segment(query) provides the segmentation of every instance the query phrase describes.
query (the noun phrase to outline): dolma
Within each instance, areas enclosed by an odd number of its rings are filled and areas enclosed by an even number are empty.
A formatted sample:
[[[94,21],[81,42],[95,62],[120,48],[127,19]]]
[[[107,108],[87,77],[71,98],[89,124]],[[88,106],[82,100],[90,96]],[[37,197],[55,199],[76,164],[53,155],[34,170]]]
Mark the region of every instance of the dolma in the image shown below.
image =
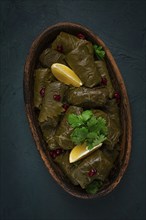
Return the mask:
[[[115,99],[110,99],[112,100],[108,100],[107,104],[106,102],[105,110],[116,123],[117,121],[117,123],[120,127],[120,113],[119,108]]]
[[[84,40],[80,39],[73,35],[69,34],[65,32],[60,32],[60,33],[57,37],[53,42],[51,47],[55,50],[57,50],[58,46],[61,46],[63,51],[61,51],[65,54],[66,54],[73,50],[81,44],[83,44],[87,47],[90,54],[93,54],[94,50],[93,49],[92,43],[86,40]]]
[[[104,181],[108,176],[113,166],[112,162],[109,160],[108,159],[104,153],[100,150],[97,150],[94,152],[89,156],[82,160],[80,164],[78,166],[72,173],[72,174],[74,178],[79,184],[83,189],[87,187],[92,181],[97,179],[100,180]],[[89,176],[88,174],[91,169],[95,169],[97,171],[94,176]]]
[[[46,121],[47,122],[40,123],[41,130],[43,134],[43,136],[47,144],[47,149],[49,150],[53,150],[58,148],[58,145],[54,137],[56,130],[55,128],[50,127],[50,122]]]
[[[43,98],[40,93],[41,89],[44,89],[46,85],[46,83],[49,79],[49,75],[50,71],[48,68],[39,68],[35,70],[34,75],[35,80],[34,81],[34,105],[36,108],[40,108],[40,106],[42,102],[42,98]]]
[[[34,73],[34,106],[39,109],[38,113],[39,115],[38,119],[41,131],[45,141],[47,150],[51,151],[60,148],[64,149],[59,156],[57,153],[54,161],[61,169],[69,180],[75,185],[79,185],[83,189],[91,189],[98,183],[104,184],[113,174],[116,163],[120,150],[120,146],[119,141],[121,133],[121,127],[119,107],[118,106],[115,99],[112,99],[115,91],[106,64],[104,60],[95,60],[93,46],[91,42],[85,40],[64,32],[60,32],[56,38],[52,43],[50,48],[43,50],[39,57],[39,61],[35,68],[37,68]],[[71,139],[71,135],[74,129],[68,122],[68,116],[72,113],[80,115],[86,109],[90,109],[97,118],[101,117],[105,119],[108,130],[107,137],[100,149],[95,150],[85,157],[73,163],[69,163],[69,157],[70,151],[75,145]],[[65,85],[55,78],[50,69],[53,63],[61,63],[67,65],[76,73],[83,83],[83,86],[77,88]],[[94,123],[90,131],[95,131]],[[94,171],[94,175],[91,175],[91,171]]]
[[[55,81],[56,82],[48,83],[47,83],[45,91],[45,95],[43,99],[42,105],[40,110],[39,119],[38,117],[39,122],[42,122],[50,120],[48,119],[53,120],[51,119],[55,120],[63,111],[64,113],[64,108],[61,106],[63,105],[62,102],[64,94],[67,88],[67,86],[61,82]],[[54,98],[54,95],[60,97],[60,101],[56,101]]]
[[[112,84],[111,79],[109,75],[108,69],[107,69],[105,61],[99,60],[97,61],[95,61],[96,66],[99,74],[101,77],[102,78],[106,78],[107,82],[106,88],[108,89],[109,93],[109,98],[112,98],[114,93],[114,89]]]
[[[108,132],[107,138],[104,143],[105,143],[107,147],[109,150],[113,150],[116,143],[118,143],[121,132],[120,131],[120,127],[118,123],[114,120],[112,119],[114,118],[110,117],[110,112],[108,115],[106,112],[99,110],[93,110],[94,115],[97,117],[101,117],[105,118],[106,122],[107,122]]]
[[[78,183],[74,177],[72,175],[73,170],[75,169],[78,163],[79,162],[77,162],[73,164],[69,163],[69,151],[64,152],[66,153],[60,155],[57,157],[56,157],[55,161],[63,171],[64,173],[74,185],[78,185]]]
[[[106,88],[98,87],[92,88],[88,88],[81,86],[83,87],[76,88],[72,88],[68,89],[65,95],[66,95],[66,98],[67,102],[73,105],[90,108],[94,108],[104,106],[106,104],[108,97],[108,90]]]
[[[117,138],[116,139],[116,135],[115,135],[115,140],[118,139],[119,139],[119,138],[121,134],[121,126],[120,115],[120,111],[115,99],[111,99],[113,100],[108,100],[108,101],[105,107],[107,109],[105,110],[106,112],[109,116],[112,121],[116,127],[117,128],[115,131],[115,133],[116,134],[117,134]],[[117,132],[116,131],[117,130]]]
[[[107,144],[103,144],[102,148],[102,152],[105,154],[109,161],[110,160],[113,164],[115,162],[119,154],[120,150],[120,145],[118,144],[115,145],[113,150],[112,151],[107,148],[109,147],[105,145]]]
[[[68,120],[68,115],[72,113],[76,114],[80,114],[83,110],[82,108],[74,106],[70,106],[67,110],[61,122],[60,123],[60,124],[56,131],[55,138],[59,146],[64,149],[67,150],[71,149],[75,146],[71,140],[70,136],[73,130],[73,128],[69,125]]]
[[[93,87],[100,83],[101,79],[100,75],[98,73],[96,65],[94,61],[94,57],[91,53],[90,55],[88,48],[83,44],[81,44],[69,53],[66,55],[65,59],[68,64],[78,76],[81,80],[84,85],[84,86],[92,88]]]
[[[50,48],[46,48],[48,49],[45,49],[42,53],[39,58],[39,60],[42,65],[42,66],[50,68],[53,63],[60,63],[65,64],[65,59],[64,61],[65,56],[61,53],[57,51]]]

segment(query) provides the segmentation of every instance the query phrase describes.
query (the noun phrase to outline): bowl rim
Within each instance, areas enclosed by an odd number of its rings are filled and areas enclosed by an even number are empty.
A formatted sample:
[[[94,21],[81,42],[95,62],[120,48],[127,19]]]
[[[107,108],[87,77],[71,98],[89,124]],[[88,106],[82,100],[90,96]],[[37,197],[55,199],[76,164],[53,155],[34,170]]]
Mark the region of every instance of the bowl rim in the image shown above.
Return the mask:
[[[129,161],[131,152],[132,136],[132,127],[131,112],[128,95],[127,96],[127,91],[122,76],[114,58],[112,54],[108,48],[103,41],[99,38],[97,34],[94,34],[91,30],[84,26],[78,23],[68,22],[60,22],[46,28],[33,42],[30,48],[25,64],[24,69],[23,86],[23,90],[25,106],[26,113],[34,140],[41,157],[45,164],[48,170],[51,175],[62,188],[70,194],[76,197],[84,199],[89,199],[104,196],[110,192],[117,186],[124,174],[127,168]],[[65,183],[59,179],[56,173],[53,169],[43,149],[42,149],[40,140],[39,140],[37,128],[35,127],[34,122],[33,116],[32,107],[30,103],[31,99],[29,93],[30,89],[29,78],[29,74],[31,67],[31,61],[34,56],[38,46],[41,42],[42,39],[52,31],[59,29],[67,28],[68,27],[76,28],[78,29],[82,32],[83,31],[100,45],[102,46],[106,53],[107,60],[108,60],[116,77],[121,90],[124,97],[123,101],[126,109],[127,118],[126,124],[128,128],[128,130],[126,136],[127,146],[125,154],[125,159],[121,167],[120,166],[120,171],[116,177],[115,181],[106,188],[100,192],[94,195],[85,194],[81,193],[81,194],[76,192],[73,190],[67,187]]]

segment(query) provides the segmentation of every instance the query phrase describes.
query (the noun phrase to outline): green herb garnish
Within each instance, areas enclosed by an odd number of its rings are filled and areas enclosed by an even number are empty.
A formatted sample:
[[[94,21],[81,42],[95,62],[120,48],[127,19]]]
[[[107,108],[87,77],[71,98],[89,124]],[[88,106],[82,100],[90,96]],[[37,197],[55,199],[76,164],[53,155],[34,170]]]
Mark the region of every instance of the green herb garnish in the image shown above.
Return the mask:
[[[81,144],[85,142],[88,147],[89,151],[90,150],[95,146],[103,142],[107,137],[108,129],[106,124],[106,120],[102,117],[100,117],[96,118],[93,114],[91,110],[85,110],[87,111],[83,111],[80,115],[73,114],[69,114],[68,118],[68,122],[70,125],[70,126],[74,128],[73,132],[72,132],[70,137],[71,137],[72,142],[76,144],[76,145]]]
[[[88,133],[88,129],[85,127],[81,127],[79,128],[75,128],[71,135],[71,139],[73,143],[78,144],[82,143],[83,142],[84,142],[87,137]]]
[[[99,59],[103,59],[105,56],[105,52],[102,47],[103,46],[94,45],[93,47],[96,55]]]
[[[87,193],[91,194],[95,194],[99,191],[103,184],[102,181],[98,180],[95,180],[87,186],[86,191]]]

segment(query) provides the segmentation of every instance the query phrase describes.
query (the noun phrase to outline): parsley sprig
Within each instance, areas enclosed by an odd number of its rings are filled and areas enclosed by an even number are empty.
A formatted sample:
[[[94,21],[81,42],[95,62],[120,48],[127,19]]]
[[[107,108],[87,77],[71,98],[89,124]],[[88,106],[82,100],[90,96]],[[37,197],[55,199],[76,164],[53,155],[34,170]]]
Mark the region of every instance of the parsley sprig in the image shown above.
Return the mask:
[[[104,183],[100,180],[95,180],[89,184],[86,189],[86,192],[90,194],[95,194],[99,191],[103,184]]]
[[[91,110],[85,110],[87,111],[83,111],[80,115],[73,114],[69,114],[68,118],[68,122],[72,128],[74,128],[73,132],[72,132],[70,137],[71,137],[72,142],[76,144],[76,145],[81,144],[85,142],[88,147],[89,151],[90,150],[95,146],[101,143],[106,140],[107,136],[108,130],[106,123],[106,120],[102,117],[100,117],[96,118],[93,114]]]
[[[105,52],[102,47],[103,46],[94,45],[93,47],[96,55],[99,59],[103,59],[105,56]]]

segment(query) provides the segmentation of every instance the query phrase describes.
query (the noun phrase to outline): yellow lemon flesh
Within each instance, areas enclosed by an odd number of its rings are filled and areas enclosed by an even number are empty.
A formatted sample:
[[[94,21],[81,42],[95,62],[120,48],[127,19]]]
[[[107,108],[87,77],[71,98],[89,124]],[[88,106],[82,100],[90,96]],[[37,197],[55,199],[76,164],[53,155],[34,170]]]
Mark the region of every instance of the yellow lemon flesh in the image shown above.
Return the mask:
[[[84,144],[75,146],[71,151],[69,157],[69,162],[72,163],[77,161],[85,157],[98,148],[102,146],[102,143],[98,144],[100,145],[95,146],[90,150],[88,150],[88,148],[85,143]]]
[[[65,65],[58,63],[54,63],[53,65],[52,63],[51,70],[53,74],[57,79],[65,84],[75,86],[73,87],[78,87],[82,86],[82,83],[78,76],[68,67]]]

